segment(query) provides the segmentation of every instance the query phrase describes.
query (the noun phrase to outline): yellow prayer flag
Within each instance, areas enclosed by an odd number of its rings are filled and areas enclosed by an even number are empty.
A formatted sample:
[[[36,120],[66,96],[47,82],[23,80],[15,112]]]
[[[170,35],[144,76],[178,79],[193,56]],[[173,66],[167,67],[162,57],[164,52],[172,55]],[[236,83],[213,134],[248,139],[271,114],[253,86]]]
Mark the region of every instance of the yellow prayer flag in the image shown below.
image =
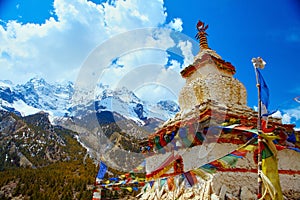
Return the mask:
[[[262,155],[262,169],[263,191],[264,196],[260,199],[269,200],[283,200],[283,196],[280,184],[279,176],[278,171],[277,150],[275,145],[273,142],[274,136],[272,135],[266,135],[262,134],[264,135],[265,142],[263,142],[263,149],[261,153]]]
[[[202,170],[200,169],[194,169],[191,171],[202,179],[208,181],[210,178],[208,174]]]
[[[252,152],[253,151],[258,147],[254,145],[246,145],[246,146],[242,148],[242,149]]]

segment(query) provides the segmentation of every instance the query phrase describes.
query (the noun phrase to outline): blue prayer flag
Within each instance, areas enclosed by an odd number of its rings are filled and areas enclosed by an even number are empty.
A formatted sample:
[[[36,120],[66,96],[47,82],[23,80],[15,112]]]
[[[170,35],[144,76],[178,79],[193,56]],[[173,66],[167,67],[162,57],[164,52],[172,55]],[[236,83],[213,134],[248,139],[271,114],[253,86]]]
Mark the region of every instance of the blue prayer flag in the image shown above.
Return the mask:
[[[266,108],[267,109],[268,109],[269,103],[269,89],[259,69],[257,67],[256,69],[258,76],[258,82],[260,86],[260,98],[261,102]]]
[[[297,141],[295,133],[294,132],[288,136],[287,141],[295,144]]]
[[[266,117],[271,115],[275,113],[278,110],[268,111],[269,101],[269,89],[259,69],[257,68],[255,68],[258,76],[258,81],[260,89],[260,96],[259,96],[261,104],[261,112],[262,110],[261,116],[262,116]]]
[[[154,183],[154,181],[149,181],[149,182],[151,189]]]
[[[119,181],[119,178],[115,177],[109,178],[110,181],[115,181],[113,182]]]
[[[288,147],[288,149],[290,149],[300,153],[300,149],[298,148],[292,147]]]
[[[103,179],[105,174],[107,170],[107,166],[101,161],[100,160],[100,165],[99,170],[97,176],[98,179]]]

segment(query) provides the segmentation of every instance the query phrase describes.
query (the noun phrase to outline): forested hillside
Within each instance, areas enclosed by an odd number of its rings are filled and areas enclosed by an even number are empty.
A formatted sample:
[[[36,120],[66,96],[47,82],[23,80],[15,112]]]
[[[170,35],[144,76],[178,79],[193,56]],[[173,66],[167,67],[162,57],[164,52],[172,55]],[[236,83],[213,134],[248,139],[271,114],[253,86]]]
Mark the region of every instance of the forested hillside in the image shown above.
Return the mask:
[[[97,167],[87,155],[85,150],[75,138],[76,133],[58,126],[51,125],[45,113],[41,113],[23,118],[7,112],[1,111],[0,116],[0,180],[0,199],[73,199],[91,199]]]

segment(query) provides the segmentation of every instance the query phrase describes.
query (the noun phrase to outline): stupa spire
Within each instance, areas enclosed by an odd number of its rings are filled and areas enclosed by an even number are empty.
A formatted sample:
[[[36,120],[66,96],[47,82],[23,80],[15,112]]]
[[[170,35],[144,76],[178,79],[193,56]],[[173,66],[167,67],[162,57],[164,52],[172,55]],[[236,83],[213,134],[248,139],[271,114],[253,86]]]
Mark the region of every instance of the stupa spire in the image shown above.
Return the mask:
[[[205,22],[204,24],[203,22],[199,20],[196,26],[196,27],[198,31],[198,32],[195,37],[196,37],[196,39],[200,41],[200,51],[206,49],[211,49],[208,46],[207,39],[207,35],[206,30],[208,29],[208,25],[205,26]]]

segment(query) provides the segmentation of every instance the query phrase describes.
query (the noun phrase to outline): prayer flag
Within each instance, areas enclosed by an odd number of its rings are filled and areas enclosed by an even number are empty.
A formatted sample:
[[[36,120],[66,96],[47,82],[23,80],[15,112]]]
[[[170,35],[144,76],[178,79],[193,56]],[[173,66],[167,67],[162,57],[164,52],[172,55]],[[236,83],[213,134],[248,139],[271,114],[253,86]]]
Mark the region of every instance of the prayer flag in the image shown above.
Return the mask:
[[[98,173],[96,178],[101,179],[103,179],[105,174],[107,170],[107,166],[101,161],[100,160],[100,165]]]
[[[172,176],[168,178],[167,182],[169,191],[174,191],[175,190],[175,186],[174,177]]]
[[[159,187],[161,188],[166,184],[167,180],[167,178],[162,178],[164,179],[160,179],[160,183]]]
[[[269,101],[269,89],[259,69],[257,67],[256,69],[258,77],[258,81],[260,89],[260,96],[259,96],[261,104],[262,110],[262,116],[268,116],[273,114],[278,110],[275,110],[271,112],[268,111]]]
[[[277,150],[275,145],[273,142],[274,137],[272,136],[267,136],[266,134],[262,134],[262,137],[264,137],[266,142],[263,142],[262,145],[261,156],[262,154],[262,175],[263,183],[263,188],[266,192],[266,195],[264,199],[266,199],[283,200],[283,196],[280,184],[279,176],[278,171]]]
[[[207,173],[199,168],[197,169],[193,169],[192,172],[196,175],[200,177],[200,178],[206,180],[204,181],[208,181],[210,177],[209,176]]]
[[[191,187],[197,183],[198,181],[195,175],[192,171],[188,171],[190,172],[185,172],[184,175],[188,183]]]
[[[229,154],[225,156],[219,159],[219,160],[223,165],[224,168],[235,167],[236,164],[238,160],[238,157],[234,156],[230,154]]]
[[[258,76],[258,81],[260,89],[260,97],[261,103],[266,107],[264,108],[268,109],[269,103],[269,89],[259,69],[257,67],[256,69]]]
[[[150,188],[152,188],[152,187],[154,183],[154,181],[149,181]]]
[[[115,181],[113,182],[119,181],[119,178],[115,177],[109,178],[110,181]]]
[[[130,193],[131,191],[132,193],[133,189],[132,187],[127,187],[124,189],[127,189]]]

